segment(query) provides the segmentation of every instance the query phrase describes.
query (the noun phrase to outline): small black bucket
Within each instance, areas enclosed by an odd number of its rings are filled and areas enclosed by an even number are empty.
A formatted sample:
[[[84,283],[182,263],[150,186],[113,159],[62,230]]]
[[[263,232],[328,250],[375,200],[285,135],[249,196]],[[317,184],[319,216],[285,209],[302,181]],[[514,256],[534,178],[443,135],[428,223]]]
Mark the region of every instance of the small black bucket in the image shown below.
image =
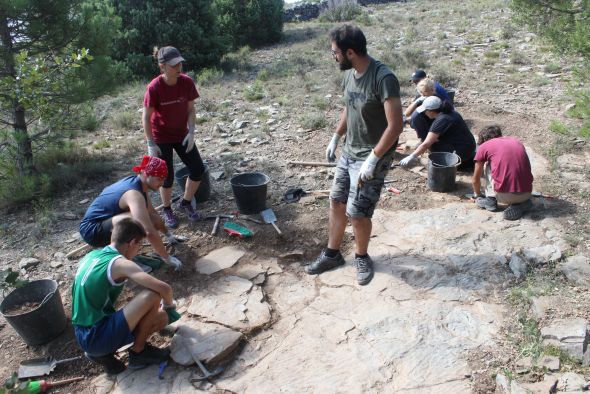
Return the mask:
[[[41,345],[46,343],[57,337],[65,330],[67,322],[63,305],[56,281],[49,279],[32,281],[21,287],[16,289],[9,293],[0,305],[0,312],[9,323],[28,345]],[[13,310],[27,303],[41,303],[34,309],[15,314],[6,314]]]
[[[208,201],[210,197],[211,193],[211,186],[209,172],[209,168],[207,164],[204,164],[205,171],[202,176],[201,182],[197,191],[194,198],[196,203],[202,203]],[[187,167],[183,167],[175,172],[175,180],[180,186],[183,192],[185,191],[186,181],[189,175],[189,171]]]
[[[230,180],[231,185],[239,211],[243,214],[258,214],[266,208],[267,183],[271,180],[267,175],[259,172],[252,172],[250,173],[244,173],[233,176]]]
[[[461,164],[461,159],[457,154],[444,152],[434,152],[429,155],[428,170],[428,176],[427,185],[430,190],[437,192],[444,192],[453,190],[455,187],[457,167]]]

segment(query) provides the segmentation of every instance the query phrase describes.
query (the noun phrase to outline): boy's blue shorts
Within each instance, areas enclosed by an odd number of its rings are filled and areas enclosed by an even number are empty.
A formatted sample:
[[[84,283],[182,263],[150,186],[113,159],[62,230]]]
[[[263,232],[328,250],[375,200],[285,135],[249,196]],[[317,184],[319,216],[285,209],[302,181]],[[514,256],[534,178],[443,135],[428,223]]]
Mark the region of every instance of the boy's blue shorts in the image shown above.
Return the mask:
[[[90,327],[86,327],[74,325],[75,336],[79,344],[84,351],[90,355],[98,357],[114,353],[118,349],[126,345],[135,341],[135,337],[130,330],[122,309],[120,309],[112,315],[105,317],[97,323]]]

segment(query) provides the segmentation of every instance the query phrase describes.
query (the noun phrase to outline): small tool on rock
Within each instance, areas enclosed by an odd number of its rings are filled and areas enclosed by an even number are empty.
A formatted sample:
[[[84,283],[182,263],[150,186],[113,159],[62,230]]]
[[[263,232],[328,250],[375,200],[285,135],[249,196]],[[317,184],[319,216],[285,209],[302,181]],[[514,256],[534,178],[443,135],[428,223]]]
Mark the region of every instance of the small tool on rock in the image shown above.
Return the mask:
[[[196,354],[188,339],[181,337],[184,344],[192,358],[196,363],[203,375],[191,379],[191,382],[207,380],[213,377],[218,375],[223,372],[224,368],[220,366],[216,368],[211,372],[206,368],[200,360],[198,354]]]
[[[81,356],[60,360],[55,360],[54,358],[50,357],[33,359],[22,361],[19,366],[18,373],[18,378],[23,379],[40,376],[47,375],[53,371],[57,365],[81,359]]]
[[[220,221],[220,216],[218,215],[215,220],[215,222],[211,232],[211,235],[214,236],[216,235],[219,225]]]
[[[270,224],[268,223],[272,224],[275,229],[279,235],[283,235],[281,231],[275,223],[277,219],[272,209],[268,207],[268,209],[261,211],[261,215],[265,223]]]

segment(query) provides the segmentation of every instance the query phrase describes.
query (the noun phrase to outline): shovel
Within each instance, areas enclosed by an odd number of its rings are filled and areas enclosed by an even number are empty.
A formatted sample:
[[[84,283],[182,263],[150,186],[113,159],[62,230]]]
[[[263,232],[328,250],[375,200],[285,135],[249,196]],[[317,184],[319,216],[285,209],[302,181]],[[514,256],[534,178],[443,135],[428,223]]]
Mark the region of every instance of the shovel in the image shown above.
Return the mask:
[[[47,375],[54,370],[57,365],[81,359],[81,356],[60,360],[56,360],[52,357],[40,358],[22,361],[19,366],[18,373],[18,378],[23,379]]]
[[[272,209],[268,207],[268,209],[262,211],[261,214],[263,221],[267,224],[272,224],[275,229],[278,233],[280,235],[282,235],[282,233],[275,223],[277,219]]]

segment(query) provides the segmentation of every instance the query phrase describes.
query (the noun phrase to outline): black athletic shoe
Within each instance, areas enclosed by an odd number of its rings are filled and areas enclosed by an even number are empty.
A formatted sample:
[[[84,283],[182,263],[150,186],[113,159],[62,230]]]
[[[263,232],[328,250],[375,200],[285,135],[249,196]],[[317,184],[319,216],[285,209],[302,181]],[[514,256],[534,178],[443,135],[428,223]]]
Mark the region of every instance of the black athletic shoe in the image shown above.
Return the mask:
[[[489,211],[495,211],[497,208],[497,202],[496,198],[492,197],[478,197],[475,202],[477,206],[483,209],[485,209]]]
[[[355,257],[355,264],[357,271],[357,280],[360,285],[365,285],[369,283],[372,279],[374,275],[373,267],[373,263],[370,257],[368,255],[364,257]]]
[[[159,364],[164,361],[168,360],[170,353],[169,348],[164,348],[160,349],[149,344],[146,344],[143,351],[137,353],[129,349],[129,369],[141,369],[153,364]]]
[[[504,219],[509,220],[518,220],[523,216],[525,212],[532,208],[533,205],[530,199],[520,204],[511,204],[504,210],[503,215]]]
[[[90,360],[102,366],[108,375],[115,375],[123,372],[126,368],[125,364],[119,360],[112,354],[107,355],[103,356],[93,356],[85,352],[85,356]]]
[[[312,263],[305,267],[305,272],[311,275],[318,274],[345,264],[345,260],[339,251],[335,257],[327,257],[325,249],[316,260]]]

